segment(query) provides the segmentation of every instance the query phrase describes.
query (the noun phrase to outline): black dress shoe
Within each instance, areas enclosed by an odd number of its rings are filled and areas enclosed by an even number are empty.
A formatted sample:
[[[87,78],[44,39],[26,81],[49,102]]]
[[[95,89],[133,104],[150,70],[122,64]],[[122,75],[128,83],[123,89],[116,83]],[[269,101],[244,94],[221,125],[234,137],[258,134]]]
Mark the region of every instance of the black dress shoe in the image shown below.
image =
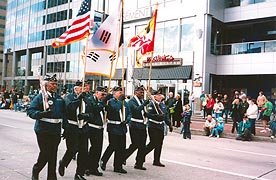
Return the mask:
[[[154,162],[153,164],[154,166],[165,167],[165,165],[159,162]]]
[[[39,173],[37,173],[37,172],[33,167],[32,174],[32,180],[39,180]]]
[[[90,171],[91,170],[85,170],[85,175],[88,176],[91,174]]]
[[[134,168],[137,169],[142,170],[146,170],[146,168],[141,165],[139,165],[135,164]]]
[[[106,169],[106,163],[105,163],[102,161],[100,161],[100,166],[103,171],[107,170]]]
[[[58,171],[60,176],[64,176],[65,170],[65,166],[62,165],[62,161],[60,159],[59,164]]]
[[[97,169],[96,170],[92,170],[88,171],[90,172],[90,174],[97,176],[103,176],[103,173],[98,171]]]
[[[114,172],[125,174],[128,172],[122,168],[120,169],[114,169]]]
[[[75,173],[74,180],[85,180],[87,179],[82,176],[83,175],[76,174]]]

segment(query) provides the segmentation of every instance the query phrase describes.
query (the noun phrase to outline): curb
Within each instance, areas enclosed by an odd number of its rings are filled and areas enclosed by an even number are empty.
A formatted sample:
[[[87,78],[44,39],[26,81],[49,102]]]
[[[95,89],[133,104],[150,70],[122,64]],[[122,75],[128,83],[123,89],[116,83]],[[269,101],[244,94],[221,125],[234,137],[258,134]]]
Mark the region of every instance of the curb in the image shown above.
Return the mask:
[[[276,138],[275,140],[270,138],[271,137],[257,136],[253,136],[252,141],[261,142],[265,142],[276,143]],[[191,129],[191,134],[194,135],[205,136],[204,133],[203,129]],[[225,133],[225,132],[219,137],[221,138],[234,139],[236,138],[236,134],[229,133]],[[173,132],[176,133],[180,134],[181,128],[175,128],[174,127]]]

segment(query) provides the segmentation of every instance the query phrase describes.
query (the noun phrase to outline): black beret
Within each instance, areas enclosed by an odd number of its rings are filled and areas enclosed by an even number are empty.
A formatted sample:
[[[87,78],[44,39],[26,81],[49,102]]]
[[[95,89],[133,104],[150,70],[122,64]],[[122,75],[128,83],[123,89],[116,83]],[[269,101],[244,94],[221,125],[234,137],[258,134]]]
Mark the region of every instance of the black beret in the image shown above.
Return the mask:
[[[44,81],[48,81],[57,82],[56,74],[55,74],[51,76],[49,75],[45,75],[44,80]]]
[[[82,86],[82,81],[78,81],[80,80],[76,81],[75,86]]]
[[[118,86],[114,86],[116,87],[113,87],[112,91],[122,91],[122,87]]]
[[[98,86],[96,89],[96,91],[104,92],[107,93],[107,87],[106,86],[102,87],[104,86]]]
[[[135,91],[144,91],[145,89],[143,85],[135,87]]]
[[[159,90],[153,90],[152,93],[154,95],[162,94],[162,93],[161,89],[157,89]]]

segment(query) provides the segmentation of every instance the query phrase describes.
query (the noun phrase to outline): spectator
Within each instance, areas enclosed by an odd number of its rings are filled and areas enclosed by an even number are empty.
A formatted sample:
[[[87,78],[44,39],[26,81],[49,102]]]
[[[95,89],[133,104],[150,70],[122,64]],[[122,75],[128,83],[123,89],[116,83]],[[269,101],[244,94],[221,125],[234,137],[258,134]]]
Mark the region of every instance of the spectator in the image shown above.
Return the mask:
[[[173,126],[180,127],[180,123],[182,118],[182,115],[181,115],[183,112],[182,102],[181,97],[178,93],[175,98],[176,101],[174,105],[173,121]]]
[[[275,115],[272,121],[271,119],[270,123],[269,121],[271,132],[271,139],[274,139],[276,134],[276,120]]]
[[[218,117],[217,119],[216,126],[213,128],[209,137],[213,137],[214,136],[218,138],[219,138],[222,133],[224,129],[223,117],[222,119],[222,117]]]
[[[181,133],[183,133],[183,137],[184,139],[188,138],[191,139],[191,134],[190,127],[191,119],[192,111],[189,104],[186,104],[185,107],[185,111],[183,112],[182,127]]]
[[[256,101],[255,99],[251,99],[249,96],[248,100],[249,106],[246,112],[246,116],[247,116],[250,123],[251,129],[250,127],[251,134],[256,135],[255,126],[256,119],[258,114],[258,106],[256,105]]]
[[[236,139],[237,140],[247,141],[251,141],[252,139],[251,133],[250,130],[250,123],[247,118],[248,117],[243,117],[243,119],[240,123],[239,121],[238,128],[238,135]]]
[[[192,91],[189,97],[189,102],[192,113],[194,109],[194,105],[195,97],[193,92]]]
[[[268,129],[269,130],[271,130],[267,127],[268,125],[269,120],[270,122],[270,117],[272,114],[273,108],[273,104],[265,98],[265,103],[262,109],[261,108],[261,112],[263,112],[262,121],[264,129],[259,132],[266,133]]]
[[[223,104],[221,103],[218,97],[215,99],[215,103],[213,109],[215,116],[216,120],[218,117],[222,117],[222,112],[224,108]]]
[[[204,125],[203,126],[204,131],[206,136],[209,136],[211,134],[212,130],[216,125],[216,120],[212,118],[212,117],[211,115],[207,115],[207,120],[206,120]]]
[[[242,117],[241,119],[240,108],[240,102],[241,100],[239,98],[239,94],[235,94],[235,98],[232,103],[231,111],[231,115],[233,123],[231,132],[234,133],[235,130],[235,128],[238,133],[238,123],[241,121]]]
[[[207,99],[206,95],[203,90],[202,93],[200,96],[201,105],[201,109],[203,112],[203,119],[205,119],[206,115],[206,111]]]
[[[260,119],[262,119],[263,111],[261,111],[262,107],[264,106],[266,97],[264,96],[263,91],[260,91],[258,96],[257,99],[257,105],[259,110],[259,114],[258,115],[257,120]]]
[[[169,96],[165,103],[167,107],[169,114],[169,120],[172,121],[172,114],[174,113],[174,109],[172,108],[174,108],[175,100],[173,92],[169,92]]]
[[[241,90],[239,97],[241,99],[245,98],[245,100],[247,96],[244,91]]]
[[[225,94],[222,100],[222,101],[224,108],[222,115],[222,118],[224,114],[225,116],[225,123],[227,123],[229,112],[231,107],[231,103],[229,99],[227,94]]]
[[[247,101],[246,97],[243,96],[240,102],[240,108],[239,109],[241,117],[244,117],[249,106],[248,102]]]
[[[207,100],[206,109],[207,115],[212,115],[213,108],[215,103],[214,99],[213,99],[211,94],[210,94],[206,97],[208,97]]]

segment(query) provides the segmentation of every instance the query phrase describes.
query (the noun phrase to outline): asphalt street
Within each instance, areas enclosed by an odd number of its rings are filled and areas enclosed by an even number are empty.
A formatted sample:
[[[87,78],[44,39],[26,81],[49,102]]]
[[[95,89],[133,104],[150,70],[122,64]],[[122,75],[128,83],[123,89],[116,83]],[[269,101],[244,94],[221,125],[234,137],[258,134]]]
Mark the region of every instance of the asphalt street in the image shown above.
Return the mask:
[[[167,166],[165,168],[152,166],[153,152],[147,156],[145,166],[147,171],[137,170],[133,168],[136,156],[132,155],[124,168],[129,172],[126,174],[113,173],[113,156],[109,161],[103,177],[88,176],[87,179],[131,179],[148,180],[152,179],[169,180],[204,180],[208,179],[231,180],[255,179],[270,180],[276,180],[276,142],[247,142],[237,141],[233,139],[219,138],[220,139],[192,135],[192,140],[186,140],[182,139],[181,135],[174,132],[169,134],[165,138],[161,158],[161,162]],[[32,166],[35,162],[38,155],[38,148],[35,135],[33,129],[34,121],[21,112],[15,112],[8,110],[0,110],[0,180],[25,180],[30,179]],[[65,173],[64,177],[57,176],[59,180],[65,180],[73,179],[76,166],[76,161],[72,161]],[[65,153],[65,142],[62,140],[59,146],[58,159]],[[46,167],[40,174],[40,179],[46,179]],[[104,144],[105,148],[107,144],[107,134],[105,134]],[[127,146],[129,145],[129,137],[128,135]]]

